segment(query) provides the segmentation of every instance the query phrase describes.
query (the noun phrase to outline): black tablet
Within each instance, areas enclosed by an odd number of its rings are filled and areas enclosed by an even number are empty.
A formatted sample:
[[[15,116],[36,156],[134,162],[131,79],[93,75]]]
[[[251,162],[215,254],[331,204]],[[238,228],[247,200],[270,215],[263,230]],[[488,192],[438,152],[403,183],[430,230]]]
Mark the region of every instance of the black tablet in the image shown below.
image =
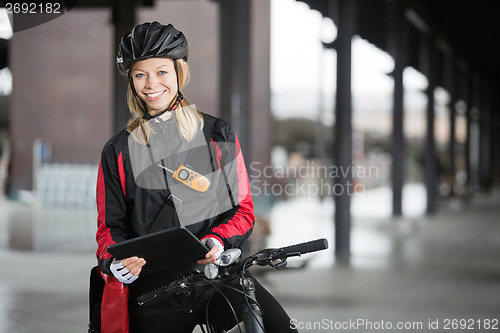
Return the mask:
[[[195,235],[185,228],[176,228],[172,229],[163,230],[118,243],[108,246],[107,250],[115,259],[123,259],[134,256],[140,257],[146,259],[146,265],[142,267],[141,275],[149,274],[172,268],[191,264],[195,264],[197,260],[204,259],[206,254],[209,250]]]

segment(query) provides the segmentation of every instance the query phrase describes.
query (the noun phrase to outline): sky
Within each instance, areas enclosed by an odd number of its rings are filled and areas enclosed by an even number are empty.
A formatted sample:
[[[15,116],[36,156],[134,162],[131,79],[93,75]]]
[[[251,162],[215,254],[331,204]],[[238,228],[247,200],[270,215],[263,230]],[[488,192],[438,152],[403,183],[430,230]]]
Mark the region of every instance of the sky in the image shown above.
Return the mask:
[[[10,70],[7,68],[0,70],[0,95],[9,95],[12,89],[12,76]],[[0,8],[0,38],[6,39],[10,39],[13,33],[7,16],[5,8]]]
[[[11,28],[5,8],[0,8],[0,38],[8,39],[12,37],[12,28]]]
[[[336,51],[324,49],[321,42],[331,42],[336,38],[337,29],[332,20],[324,17],[317,11],[311,10],[307,4],[294,0],[272,0],[271,5],[271,88],[274,96],[272,101],[273,111],[278,118],[303,115],[302,108],[309,104],[309,109],[316,110],[323,108],[332,109],[332,94],[335,90],[336,70]],[[394,69],[394,61],[389,55],[358,36],[354,36],[352,44],[352,92],[355,97],[364,95],[364,104],[368,103],[380,110],[389,110],[392,96],[393,80],[387,74]],[[427,78],[412,68],[406,68],[404,75],[405,89],[410,92],[422,91],[427,85]],[[411,104],[419,103],[418,108],[422,107],[422,96],[409,94]],[[361,113],[366,109],[358,98],[358,108]],[[319,115],[313,112],[308,115],[314,119]]]
[[[307,4],[293,0],[272,0],[271,5],[272,14],[271,23],[272,32],[271,41],[272,56],[271,61],[273,72],[271,80],[272,87],[275,91],[298,89],[304,89],[304,82],[308,82],[306,89],[318,90],[321,82],[325,90],[334,89],[335,65],[336,56],[334,51],[324,50],[320,41],[331,42],[336,38],[337,29],[332,20],[325,18],[317,11],[311,10]],[[356,36],[353,40],[352,50],[353,86],[357,91],[373,91],[374,87],[379,91],[390,91],[393,83],[385,73],[392,71],[394,64],[391,57],[360,38]],[[312,66],[305,66],[308,62]],[[323,76],[325,80],[318,80]]]

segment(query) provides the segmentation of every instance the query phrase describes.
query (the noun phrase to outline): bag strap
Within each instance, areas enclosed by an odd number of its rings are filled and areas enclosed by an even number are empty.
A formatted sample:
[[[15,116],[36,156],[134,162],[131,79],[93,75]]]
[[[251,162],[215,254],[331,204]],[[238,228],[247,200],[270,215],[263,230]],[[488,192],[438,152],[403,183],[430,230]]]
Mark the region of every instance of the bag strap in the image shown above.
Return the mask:
[[[212,170],[215,171],[215,164],[214,157],[213,157],[211,144],[212,138],[212,132],[215,125],[216,119],[217,118],[204,114],[203,113],[204,122],[203,131],[207,145],[208,150],[212,167]]]
[[[170,194],[165,201],[162,207],[150,226],[147,232],[147,234],[166,229],[168,227],[165,222],[173,219],[176,213],[175,209],[175,205],[173,201],[172,194]],[[212,133],[216,120],[216,118],[203,114],[204,120],[203,132],[206,141],[212,167],[214,169],[214,162],[211,147],[211,139]],[[167,176],[164,169],[165,185],[168,190]],[[152,155],[150,155],[151,160],[153,161]],[[175,227],[176,226],[170,226],[170,228]]]

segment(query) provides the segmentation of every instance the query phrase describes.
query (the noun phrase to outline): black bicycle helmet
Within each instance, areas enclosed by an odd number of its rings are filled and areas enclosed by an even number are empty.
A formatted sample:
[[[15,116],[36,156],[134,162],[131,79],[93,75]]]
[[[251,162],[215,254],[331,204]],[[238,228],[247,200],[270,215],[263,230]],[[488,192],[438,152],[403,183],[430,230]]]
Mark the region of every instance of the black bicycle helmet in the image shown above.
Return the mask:
[[[178,58],[187,61],[188,57],[188,43],[183,33],[174,28],[172,24],[165,26],[155,21],[151,23],[148,22],[138,25],[130,32],[123,36],[120,42],[116,60],[119,68],[122,73],[126,74],[133,63],[150,58],[157,57],[163,57],[173,59],[177,80],[178,92],[175,102],[170,106],[155,116],[156,117],[166,112],[171,111],[177,108],[184,97],[179,88],[178,66],[177,62]],[[129,84],[136,100],[141,109],[144,119],[152,119],[153,117],[148,113],[145,105],[138,96],[129,73]]]
[[[117,57],[116,61],[120,70],[125,73],[134,62],[154,57],[163,57],[170,58],[174,60],[181,59],[187,61],[188,55],[188,43],[183,33],[174,28],[172,24],[165,26],[155,21],[151,23],[148,22],[138,25],[130,32],[123,36],[119,45]]]

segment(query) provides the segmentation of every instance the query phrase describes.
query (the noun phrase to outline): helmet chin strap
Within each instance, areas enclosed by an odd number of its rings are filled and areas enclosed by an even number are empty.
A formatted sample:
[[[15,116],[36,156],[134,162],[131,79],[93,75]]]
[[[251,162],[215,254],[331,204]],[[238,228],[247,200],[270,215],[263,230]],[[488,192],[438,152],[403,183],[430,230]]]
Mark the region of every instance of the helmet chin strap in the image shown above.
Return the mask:
[[[174,63],[174,67],[176,75],[177,85],[178,90],[176,96],[176,101],[164,110],[157,114],[153,116],[150,115],[146,108],[145,102],[139,98],[134,86],[130,71],[128,76],[129,80],[129,84],[133,93],[135,99],[141,109],[143,114],[142,118],[148,120],[155,118],[167,112],[173,111],[177,109],[184,97],[182,93],[179,88],[178,64],[176,59],[173,59]]]

